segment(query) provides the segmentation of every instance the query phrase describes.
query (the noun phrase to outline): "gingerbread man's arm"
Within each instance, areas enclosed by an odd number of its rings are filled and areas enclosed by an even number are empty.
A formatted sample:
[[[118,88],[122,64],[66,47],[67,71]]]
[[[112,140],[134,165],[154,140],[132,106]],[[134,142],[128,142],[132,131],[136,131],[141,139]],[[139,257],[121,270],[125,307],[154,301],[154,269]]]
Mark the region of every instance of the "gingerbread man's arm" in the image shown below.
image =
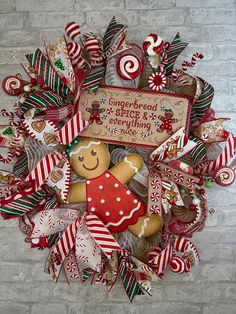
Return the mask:
[[[90,113],[93,113],[93,109],[91,108],[86,108],[86,111]]]
[[[103,108],[99,109],[98,108],[98,112],[99,114],[104,112],[106,110]]]
[[[160,115],[158,117],[159,120],[164,121],[165,119],[165,117]]]
[[[86,202],[86,183],[84,182],[78,182],[70,184],[69,191],[68,195],[67,200],[69,203],[70,204],[75,203],[79,203]]]
[[[143,164],[143,161],[140,155],[133,153],[124,158],[124,159],[110,169],[110,172],[123,184],[125,184],[129,182],[132,178],[141,168]]]
[[[172,120],[171,118],[171,123],[177,123],[178,121],[178,119],[174,118]]]

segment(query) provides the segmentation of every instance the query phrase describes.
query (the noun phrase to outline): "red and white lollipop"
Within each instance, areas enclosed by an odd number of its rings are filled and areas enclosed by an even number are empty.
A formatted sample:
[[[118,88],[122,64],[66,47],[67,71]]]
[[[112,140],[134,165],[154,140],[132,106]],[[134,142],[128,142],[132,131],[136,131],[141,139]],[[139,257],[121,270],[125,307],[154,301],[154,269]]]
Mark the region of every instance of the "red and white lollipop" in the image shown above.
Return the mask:
[[[215,171],[214,175],[215,181],[218,185],[223,186],[228,186],[234,183],[235,179],[235,172],[232,168],[227,166],[223,166]]]
[[[184,258],[183,258],[179,256],[177,256],[173,257],[170,261],[169,266],[172,271],[176,273],[180,273],[180,274],[184,272],[185,272],[186,266],[185,267],[186,262],[185,262]]]
[[[138,57],[133,54],[127,54],[120,56],[120,57],[117,62],[116,67],[117,71],[121,78],[125,79],[126,80],[132,80],[136,78],[140,73],[142,69],[142,65],[140,59],[139,61]]]
[[[11,96],[18,96],[22,93],[24,86],[24,84],[22,80],[21,80],[16,76],[8,76],[3,80],[2,85],[2,87],[5,92],[6,93]]]
[[[164,42],[162,38],[156,34],[151,34],[149,35],[148,35],[143,43],[143,48],[144,52],[148,54],[149,56],[153,56],[162,52],[164,46]]]

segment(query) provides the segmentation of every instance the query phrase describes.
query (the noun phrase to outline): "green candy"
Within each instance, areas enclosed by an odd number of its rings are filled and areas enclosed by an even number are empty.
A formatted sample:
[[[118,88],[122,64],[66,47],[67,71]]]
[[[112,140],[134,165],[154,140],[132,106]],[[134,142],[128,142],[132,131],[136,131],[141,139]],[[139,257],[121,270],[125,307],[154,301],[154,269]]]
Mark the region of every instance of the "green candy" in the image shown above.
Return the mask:
[[[40,91],[41,89],[40,85],[36,85],[35,87],[34,85],[34,90],[36,91]]]
[[[209,180],[205,181],[205,187],[210,188],[212,187],[213,183],[212,181],[207,181]]]
[[[180,190],[181,194],[185,195],[186,193],[186,192],[185,188],[181,188]]]

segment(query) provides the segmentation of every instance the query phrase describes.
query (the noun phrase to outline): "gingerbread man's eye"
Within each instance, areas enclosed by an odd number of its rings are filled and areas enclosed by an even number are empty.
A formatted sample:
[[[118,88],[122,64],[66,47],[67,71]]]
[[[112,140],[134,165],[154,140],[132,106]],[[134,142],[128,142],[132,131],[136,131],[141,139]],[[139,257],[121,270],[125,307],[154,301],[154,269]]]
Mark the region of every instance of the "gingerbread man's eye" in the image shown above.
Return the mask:
[[[84,160],[84,156],[80,155],[79,157],[79,161],[83,161]]]
[[[95,149],[94,149],[91,151],[91,155],[95,156],[97,153]]]

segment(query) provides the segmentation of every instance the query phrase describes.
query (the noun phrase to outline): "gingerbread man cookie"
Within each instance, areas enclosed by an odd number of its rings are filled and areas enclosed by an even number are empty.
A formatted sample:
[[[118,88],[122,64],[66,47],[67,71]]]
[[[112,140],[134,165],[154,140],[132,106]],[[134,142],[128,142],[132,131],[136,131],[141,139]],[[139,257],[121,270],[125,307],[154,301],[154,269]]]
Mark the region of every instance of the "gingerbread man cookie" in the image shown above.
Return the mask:
[[[83,139],[68,152],[72,168],[76,173],[87,180],[84,182],[71,183],[69,191],[68,198],[68,203],[74,203],[87,202],[87,212],[97,215],[110,232],[117,233],[129,229],[135,235],[139,237],[147,237],[152,235],[159,231],[163,225],[162,218],[158,215],[147,216],[146,211],[146,206],[125,186],[134,175],[141,169],[143,162],[141,157],[137,154],[131,154],[115,165],[109,171],[108,169],[110,162],[110,155],[107,146],[99,141],[94,139]]]
[[[99,108],[100,106],[99,102],[95,101],[94,101],[91,106],[91,108],[86,108],[86,111],[92,114],[90,115],[89,119],[89,123],[91,124],[95,121],[98,125],[100,125],[104,122],[101,121],[100,114],[104,112],[106,110],[103,108]]]
[[[158,119],[162,121],[159,128],[158,127],[157,131],[162,133],[163,132],[166,130],[167,134],[171,135],[173,134],[172,125],[173,123],[177,123],[179,119],[173,118],[173,111],[170,109],[165,109],[165,114],[164,116],[160,115],[159,114]]]

